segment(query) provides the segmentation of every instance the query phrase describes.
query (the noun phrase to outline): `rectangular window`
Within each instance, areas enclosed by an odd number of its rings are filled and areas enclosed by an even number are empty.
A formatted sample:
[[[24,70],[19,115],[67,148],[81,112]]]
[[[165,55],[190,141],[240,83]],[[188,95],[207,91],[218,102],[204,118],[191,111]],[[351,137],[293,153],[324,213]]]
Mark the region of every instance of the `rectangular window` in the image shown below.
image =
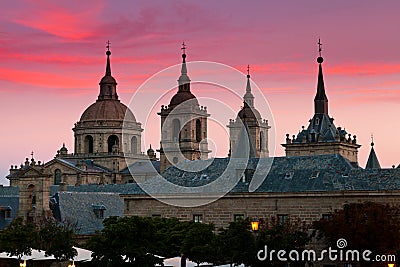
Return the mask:
[[[11,209],[7,209],[9,210],[5,210],[5,219],[8,220],[12,219],[12,216]]]
[[[245,217],[244,214],[234,214],[234,222],[237,222],[241,220],[244,220]]]
[[[332,218],[332,214],[322,214],[322,219],[325,220],[331,220]]]
[[[288,219],[288,215],[286,214],[278,214],[277,216],[278,222],[281,226],[282,225],[286,223]]]
[[[98,219],[104,219],[104,210],[95,210],[94,212],[95,214]]]
[[[193,221],[195,222],[202,223],[203,221],[203,215],[201,214],[194,214],[193,217]]]

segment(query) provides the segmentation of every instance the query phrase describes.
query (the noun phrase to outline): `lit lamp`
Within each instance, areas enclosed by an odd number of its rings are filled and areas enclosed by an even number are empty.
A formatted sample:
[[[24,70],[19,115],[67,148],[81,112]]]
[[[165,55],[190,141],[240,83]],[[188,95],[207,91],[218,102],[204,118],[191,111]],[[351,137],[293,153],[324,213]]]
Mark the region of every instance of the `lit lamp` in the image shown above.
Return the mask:
[[[388,267],[395,267],[395,264],[388,264]]]
[[[255,219],[257,220],[252,220],[251,223],[251,227],[253,232],[257,232],[259,229],[259,220]]]
[[[26,260],[23,261],[25,262],[20,262],[20,265],[18,266],[22,267],[26,267]]]
[[[74,260],[71,265],[70,263],[68,266],[69,267],[75,267]]]

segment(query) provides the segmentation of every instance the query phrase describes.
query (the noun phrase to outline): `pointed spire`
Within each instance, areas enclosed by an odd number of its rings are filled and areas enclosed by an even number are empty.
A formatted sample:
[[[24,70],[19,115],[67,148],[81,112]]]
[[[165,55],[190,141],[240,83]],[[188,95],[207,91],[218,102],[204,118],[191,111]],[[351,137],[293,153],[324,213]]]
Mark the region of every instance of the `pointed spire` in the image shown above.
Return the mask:
[[[380,169],[381,167],[378,159],[375,152],[374,148],[373,135],[371,135],[371,148],[367,163],[365,168],[368,169]]]
[[[321,50],[322,52],[321,45],[322,45],[319,38],[318,44],[319,50],[319,58],[318,56],[317,61],[319,64],[319,71],[318,75],[317,92],[315,97],[314,100],[315,113],[318,114],[327,114],[328,116],[328,101],[327,97],[325,93],[325,89],[323,77],[322,67],[322,63],[324,60],[322,56],[321,55]]]
[[[100,93],[97,100],[113,99],[118,100],[118,96],[116,92],[116,87],[117,83],[116,81],[111,74],[111,70],[110,57],[111,53],[110,48],[110,41],[107,41],[106,44],[107,51],[106,52],[107,57],[106,66],[105,76],[102,78],[99,84],[100,86]]]
[[[254,97],[251,91],[250,77],[250,67],[248,64],[247,69],[247,77],[246,92],[243,98],[244,102],[244,105],[248,105],[248,106],[253,108],[254,106]]]
[[[107,47],[106,45],[107,50],[106,52],[107,58],[106,71],[105,75],[107,76],[111,76],[110,58],[111,53],[110,48],[110,42],[108,39],[107,43]]]
[[[179,91],[190,91],[190,79],[188,75],[187,75],[186,56],[186,46],[184,42],[183,41],[181,51],[182,49],[182,60],[181,75],[178,80],[179,87]]]

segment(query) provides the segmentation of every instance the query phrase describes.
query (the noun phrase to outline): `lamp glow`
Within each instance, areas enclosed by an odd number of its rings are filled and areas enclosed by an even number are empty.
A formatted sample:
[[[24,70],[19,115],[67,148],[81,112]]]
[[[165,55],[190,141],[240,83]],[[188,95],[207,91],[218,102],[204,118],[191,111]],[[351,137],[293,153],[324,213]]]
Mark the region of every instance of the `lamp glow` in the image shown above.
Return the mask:
[[[253,220],[252,222],[251,220],[251,225],[252,231],[257,232],[259,229],[259,221],[257,220]]]
[[[21,262],[19,266],[22,267],[26,267],[26,261],[25,259],[23,263]]]
[[[72,261],[72,264],[69,264],[68,267],[75,267],[74,261]]]

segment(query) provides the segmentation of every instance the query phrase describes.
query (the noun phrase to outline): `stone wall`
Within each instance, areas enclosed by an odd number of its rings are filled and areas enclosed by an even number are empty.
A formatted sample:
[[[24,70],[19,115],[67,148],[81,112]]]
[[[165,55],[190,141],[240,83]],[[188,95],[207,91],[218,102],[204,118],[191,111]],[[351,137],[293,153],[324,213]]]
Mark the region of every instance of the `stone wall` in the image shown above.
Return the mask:
[[[261,219],[268,219],[272,216],[287,215],[291,218],[299,218],[307,223],[311,223],[316,220],[319,220],[323,215],[342,208],[344,204],[349,203],[376,202],[400,205],[400,190],[387,192],[379,191],[367,191],[320,192],[298,193],[231,193],[216,201],[206,205],[198,207],[178,207],[165,204],[148,196],[130,195],[123,195],[125,205],[124,212],[125,216],[151,216],[176,217],[182,220],[193,220],[193,215],[202,215],[202,221],[205,223],[214,223],[216,227],[225,227],[234,220],[235,215],[242,215],[246,217]]]

